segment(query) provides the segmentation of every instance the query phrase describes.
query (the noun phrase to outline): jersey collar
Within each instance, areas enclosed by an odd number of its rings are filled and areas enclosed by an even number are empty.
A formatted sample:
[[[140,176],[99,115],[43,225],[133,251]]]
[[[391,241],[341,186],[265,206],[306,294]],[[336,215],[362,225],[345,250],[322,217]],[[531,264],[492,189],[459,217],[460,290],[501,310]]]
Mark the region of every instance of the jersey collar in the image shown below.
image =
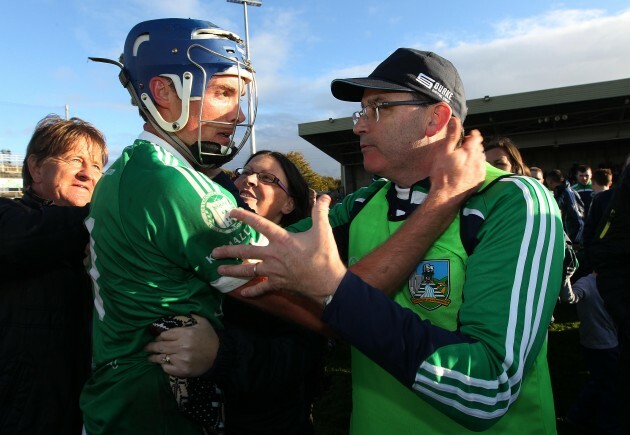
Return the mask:
[[[138,139],[150,142],[159,146],[163,148],[172,154],[185,166],[190,169],[196,170],[184,156],[171,145],[166,141],[160,137],[154,134],[147,131],[143,131],[139,136]]]

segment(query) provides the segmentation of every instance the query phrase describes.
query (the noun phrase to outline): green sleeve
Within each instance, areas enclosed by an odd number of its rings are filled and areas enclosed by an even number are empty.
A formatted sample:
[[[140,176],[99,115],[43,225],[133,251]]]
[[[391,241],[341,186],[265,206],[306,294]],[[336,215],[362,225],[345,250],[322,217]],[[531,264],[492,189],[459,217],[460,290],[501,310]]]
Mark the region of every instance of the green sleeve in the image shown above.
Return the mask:
[[[210,254],[214,248],[222,245],[267,243],[265,239],[248,226],[229,217],[229,211],[237,206],[234,198],[222,187],[196,171],[180,166],[163,168],[161,176],[154,182],[160,194],[158,200],[150,203],[142,210],[146,217],[135,222],[150,224],[144,230],[159,252],[180,270],[194,273],[220,291],[227,292],[245,283],[246,280],[223,277],[217,273],[217,268],[220,264],[233,263],[237,260],[214,260]]]
[[[560,288],[564,244],[561,218],[554,199],[545,188],[527,177],[510,177],[502,179],[484,193],[474,196],[467,205],[469,211],[478,214],[483,220],[478,236],[479,243],[469,258],[459,317],[460,333],[473,339],[473,343],[463,343],[439,348],[419,366],[413,389],[444,412],[457,420],[471,420],[471,426],[489,424],[502,416],[522,392],[523,380],[528,374],[545,345],[547,331]],[[552,408],[551,391],[535,393],[541,397],[548,393]]]
[[[333,229],[348,225],[356,214],[354,210],[370,198],[377,191],[387,184],[387,180],[379,179],[368,186],[359,189],[355,192],[345,196],[343,200],[332,207],[329,213],[329,218],[330,224]],[[291,232],[302,232],[310,229],[312,222],[311,218],[306,218],[288,227],[287,230]]]

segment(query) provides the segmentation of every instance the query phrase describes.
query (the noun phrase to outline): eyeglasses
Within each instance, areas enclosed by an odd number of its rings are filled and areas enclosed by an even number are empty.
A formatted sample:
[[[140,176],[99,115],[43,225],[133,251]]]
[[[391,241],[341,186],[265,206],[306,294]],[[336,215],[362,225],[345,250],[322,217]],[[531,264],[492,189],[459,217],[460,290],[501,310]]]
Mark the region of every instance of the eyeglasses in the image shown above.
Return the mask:
[[[257,179],[261,182],[268,185],[276,184],[288,195],[290,195],[287,187],[281,182],[279,178],[272,174],[267,173],[263,172],[255,172],[250,169],[246,168],[236,168],[235,172],[238,178],[246,178],[252,175],[256,175]]]
[[[408,105],[426,106],[428,105],[435,104],[435,102],[420,100],[407,100],[405,101],[385,101],[377,102],[369,104],[362,108],[362,110],[354,112],[352,115],[353,124],[356,125],[360,118],[364,118],[367,122],[371,117],[369,113],[371,109],[375,115],[375,122],[379,122],[379,109],[397,106]]]

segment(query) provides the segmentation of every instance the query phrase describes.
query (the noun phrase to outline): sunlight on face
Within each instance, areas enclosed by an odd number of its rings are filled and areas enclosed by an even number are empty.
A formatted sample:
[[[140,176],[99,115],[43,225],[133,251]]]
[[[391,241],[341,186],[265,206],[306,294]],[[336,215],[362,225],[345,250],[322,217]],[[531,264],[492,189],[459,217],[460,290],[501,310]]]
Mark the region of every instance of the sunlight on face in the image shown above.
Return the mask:
[[[229,144],[233,132],[233,125],[244,122],[245,116],[240,106],[241,97],[245,90],[245,82],[241,79],[239,87],[239,77],[231,76],[214,76],[209,82],[204,96],[203,107],[200,101],[190,101],[190,117],[184,128],[176,133],[185,144],[192,145],[198,141],[200,109],[202,120],[219,122],[224,124],[216,124],[203,122],[201,126],[201,140],[225,145]]]
[[[235,179],[235,184],[239,191],[241,198],[258,214],[275,223],[279,223],[284,214],[290,213],[293,209],[293,199],[276,184],[266,184],[260,181],[257,175],[253,174],[246,177],[242,176]],[[260,155],[255,157],[246,164],[245,168],[257,173],[266,173],[276,176],[286,187],[288,184],[288,180],[281,166],[275,158],[267,155]]]
[[[33,177],[33,189],[37,195],[47,200],[51,200],[57,205],[82,206],[90,202],[95,185],[102,175],[103,162],[100,150],[81,137],[70,150],[62,155],[46,159],[41,165],[36,167]]]

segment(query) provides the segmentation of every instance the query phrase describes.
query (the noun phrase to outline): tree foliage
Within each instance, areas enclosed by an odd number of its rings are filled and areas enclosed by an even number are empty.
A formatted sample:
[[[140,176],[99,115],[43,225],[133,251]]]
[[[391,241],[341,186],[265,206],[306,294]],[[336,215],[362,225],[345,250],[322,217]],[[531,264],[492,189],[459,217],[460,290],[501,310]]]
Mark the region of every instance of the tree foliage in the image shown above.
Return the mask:
[[[339,189],[341,186],[341,180],[328,176],[324,176],[320,175],[313,170],[301,152],[291,151],[285,154],[297,167],[305,179],[310,188],[311,188],[318,192],[325,192]]]
[[[221,168],[224,173],[226,173],[231,180],[234,180],[236,176],[236,173],[233,171],[229,169],[223,168],[223,167]]]

